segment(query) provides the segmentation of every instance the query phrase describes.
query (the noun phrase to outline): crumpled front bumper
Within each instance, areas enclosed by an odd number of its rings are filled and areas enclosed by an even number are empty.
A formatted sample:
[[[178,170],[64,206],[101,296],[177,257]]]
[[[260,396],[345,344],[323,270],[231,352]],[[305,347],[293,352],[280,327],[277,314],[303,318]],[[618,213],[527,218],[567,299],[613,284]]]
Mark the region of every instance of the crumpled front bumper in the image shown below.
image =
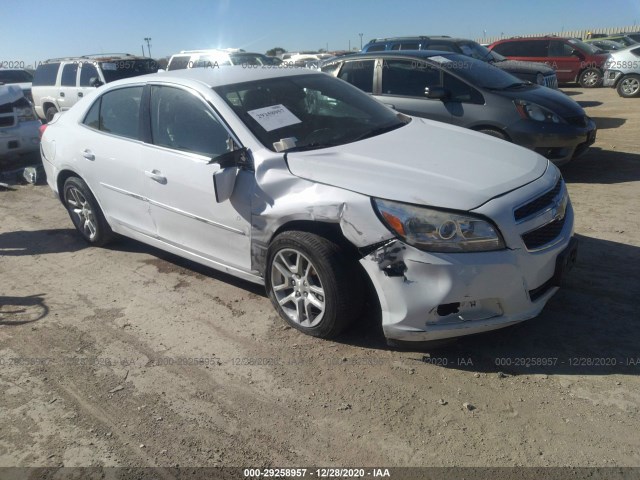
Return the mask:
[[[528,250],[519,236],[529,228],[526,224],[516,225],[507,232],[503,231],[508,248],[500,251],[446,254],[424,252],[395,238],[359,261],[371,279],[381,304],[383,331],[388,340],[404,342],[424,342],[480,333],[508,326],[536,317],[557,290],[563,267],[559,266],[568,254],[574,262],[576,252],[573,239],[573,211],[569,202],[564,224],[557,238],[547,247],[533,251]]]

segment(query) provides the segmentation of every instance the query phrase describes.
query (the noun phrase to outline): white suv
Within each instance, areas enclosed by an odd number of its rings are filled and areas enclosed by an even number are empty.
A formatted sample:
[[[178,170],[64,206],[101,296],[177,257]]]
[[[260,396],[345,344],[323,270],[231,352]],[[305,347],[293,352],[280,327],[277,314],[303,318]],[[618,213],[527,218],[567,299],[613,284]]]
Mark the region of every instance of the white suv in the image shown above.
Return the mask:
[[[151,73],[155,73],[159,70],[157,62],[151,58],[136,56],[129,54],[99,54],[77,57],[71,57],[51,59],[39,64],[35,72],[32,84],[32,95],[36,113],[40,118],[49,122],[56,113],[67,110],[83,97],[105,83],[125,78]]]

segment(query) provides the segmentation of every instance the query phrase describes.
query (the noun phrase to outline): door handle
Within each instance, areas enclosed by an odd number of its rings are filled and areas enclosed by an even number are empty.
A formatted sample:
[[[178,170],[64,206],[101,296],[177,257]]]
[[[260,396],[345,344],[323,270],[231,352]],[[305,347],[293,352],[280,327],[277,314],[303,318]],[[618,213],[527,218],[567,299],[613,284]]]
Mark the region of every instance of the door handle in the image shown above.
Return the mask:
[[[87,159],[92,161],[95,160],[95,156],[90,149],[86,149],[85,150],[81,152],[82,156]]]
[[[83,93],[82,92],[78,92],[78,97],[83,97]]]
[[[65,97],[65,93],[64,92],[60,92],[60,97]]]
[[[162,184],[166,184],[167,182],[167,178],[161,174],[161,172],[157,170],[154,170],[150,171],[146,171],[144,172],[146,176],[157,182]]]

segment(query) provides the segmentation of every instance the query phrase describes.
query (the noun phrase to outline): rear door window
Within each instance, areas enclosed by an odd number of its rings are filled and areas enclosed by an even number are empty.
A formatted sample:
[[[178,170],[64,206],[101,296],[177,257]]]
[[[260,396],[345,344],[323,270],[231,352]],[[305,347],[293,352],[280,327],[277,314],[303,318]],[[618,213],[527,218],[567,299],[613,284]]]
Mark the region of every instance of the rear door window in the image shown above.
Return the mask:
[[[340,78],[348,82],[362,90],[368,93],[373,93],[374,65],[374,59],[369,60],[356,60],[345,62],[338,76]]]
[[[88,126],[107,133],[133,139],[140,139],[139,126],[140,105],[143,91],[143,86],[138,87],[128,87],[110,91],[102,95],[98,101],[96,101],[87,114],[83,123]]]
[[[425,87],[432,87],[441,86],[441,74],[440,70],[420,60],[391,59],[389,60],[384,60],[382,71],[382,86],[381,93],[384,95],[395,95],[425,98]]]
[[[42,64],[37,67],[33,80],[32,85],[35,86],[51,86],[55,85],[57,77],[58,69],[61,63],[51,63],[49,64]]]
[[[78,67],[78,63],[71,63],[64,65],[61,78],[61,86],[69,86],[76,87],[76,80]]]

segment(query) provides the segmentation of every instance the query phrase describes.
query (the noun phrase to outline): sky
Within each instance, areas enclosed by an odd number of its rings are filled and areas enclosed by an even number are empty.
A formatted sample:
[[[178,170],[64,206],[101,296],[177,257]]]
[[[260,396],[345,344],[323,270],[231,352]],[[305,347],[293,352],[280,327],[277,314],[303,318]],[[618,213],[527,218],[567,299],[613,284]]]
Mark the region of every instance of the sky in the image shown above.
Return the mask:
[[[238,48],[263,53],[274,47],[281,47],[289,51],[326,49],[341,50],[360,46],[360,32],[363,44],[375,37],[440,34],[475,39],[485,36],[514,35],[633,25],[640,25],[640,0],[538,0],[534,2],[519,0],[316,0],[310,2],[299,0],[0,0],[0,66],[10,61],[32,65],[49,58],[98,53],[142,53],[145,36],[151,38],[151,57],[161,58],[183,50],[207,48]]]

